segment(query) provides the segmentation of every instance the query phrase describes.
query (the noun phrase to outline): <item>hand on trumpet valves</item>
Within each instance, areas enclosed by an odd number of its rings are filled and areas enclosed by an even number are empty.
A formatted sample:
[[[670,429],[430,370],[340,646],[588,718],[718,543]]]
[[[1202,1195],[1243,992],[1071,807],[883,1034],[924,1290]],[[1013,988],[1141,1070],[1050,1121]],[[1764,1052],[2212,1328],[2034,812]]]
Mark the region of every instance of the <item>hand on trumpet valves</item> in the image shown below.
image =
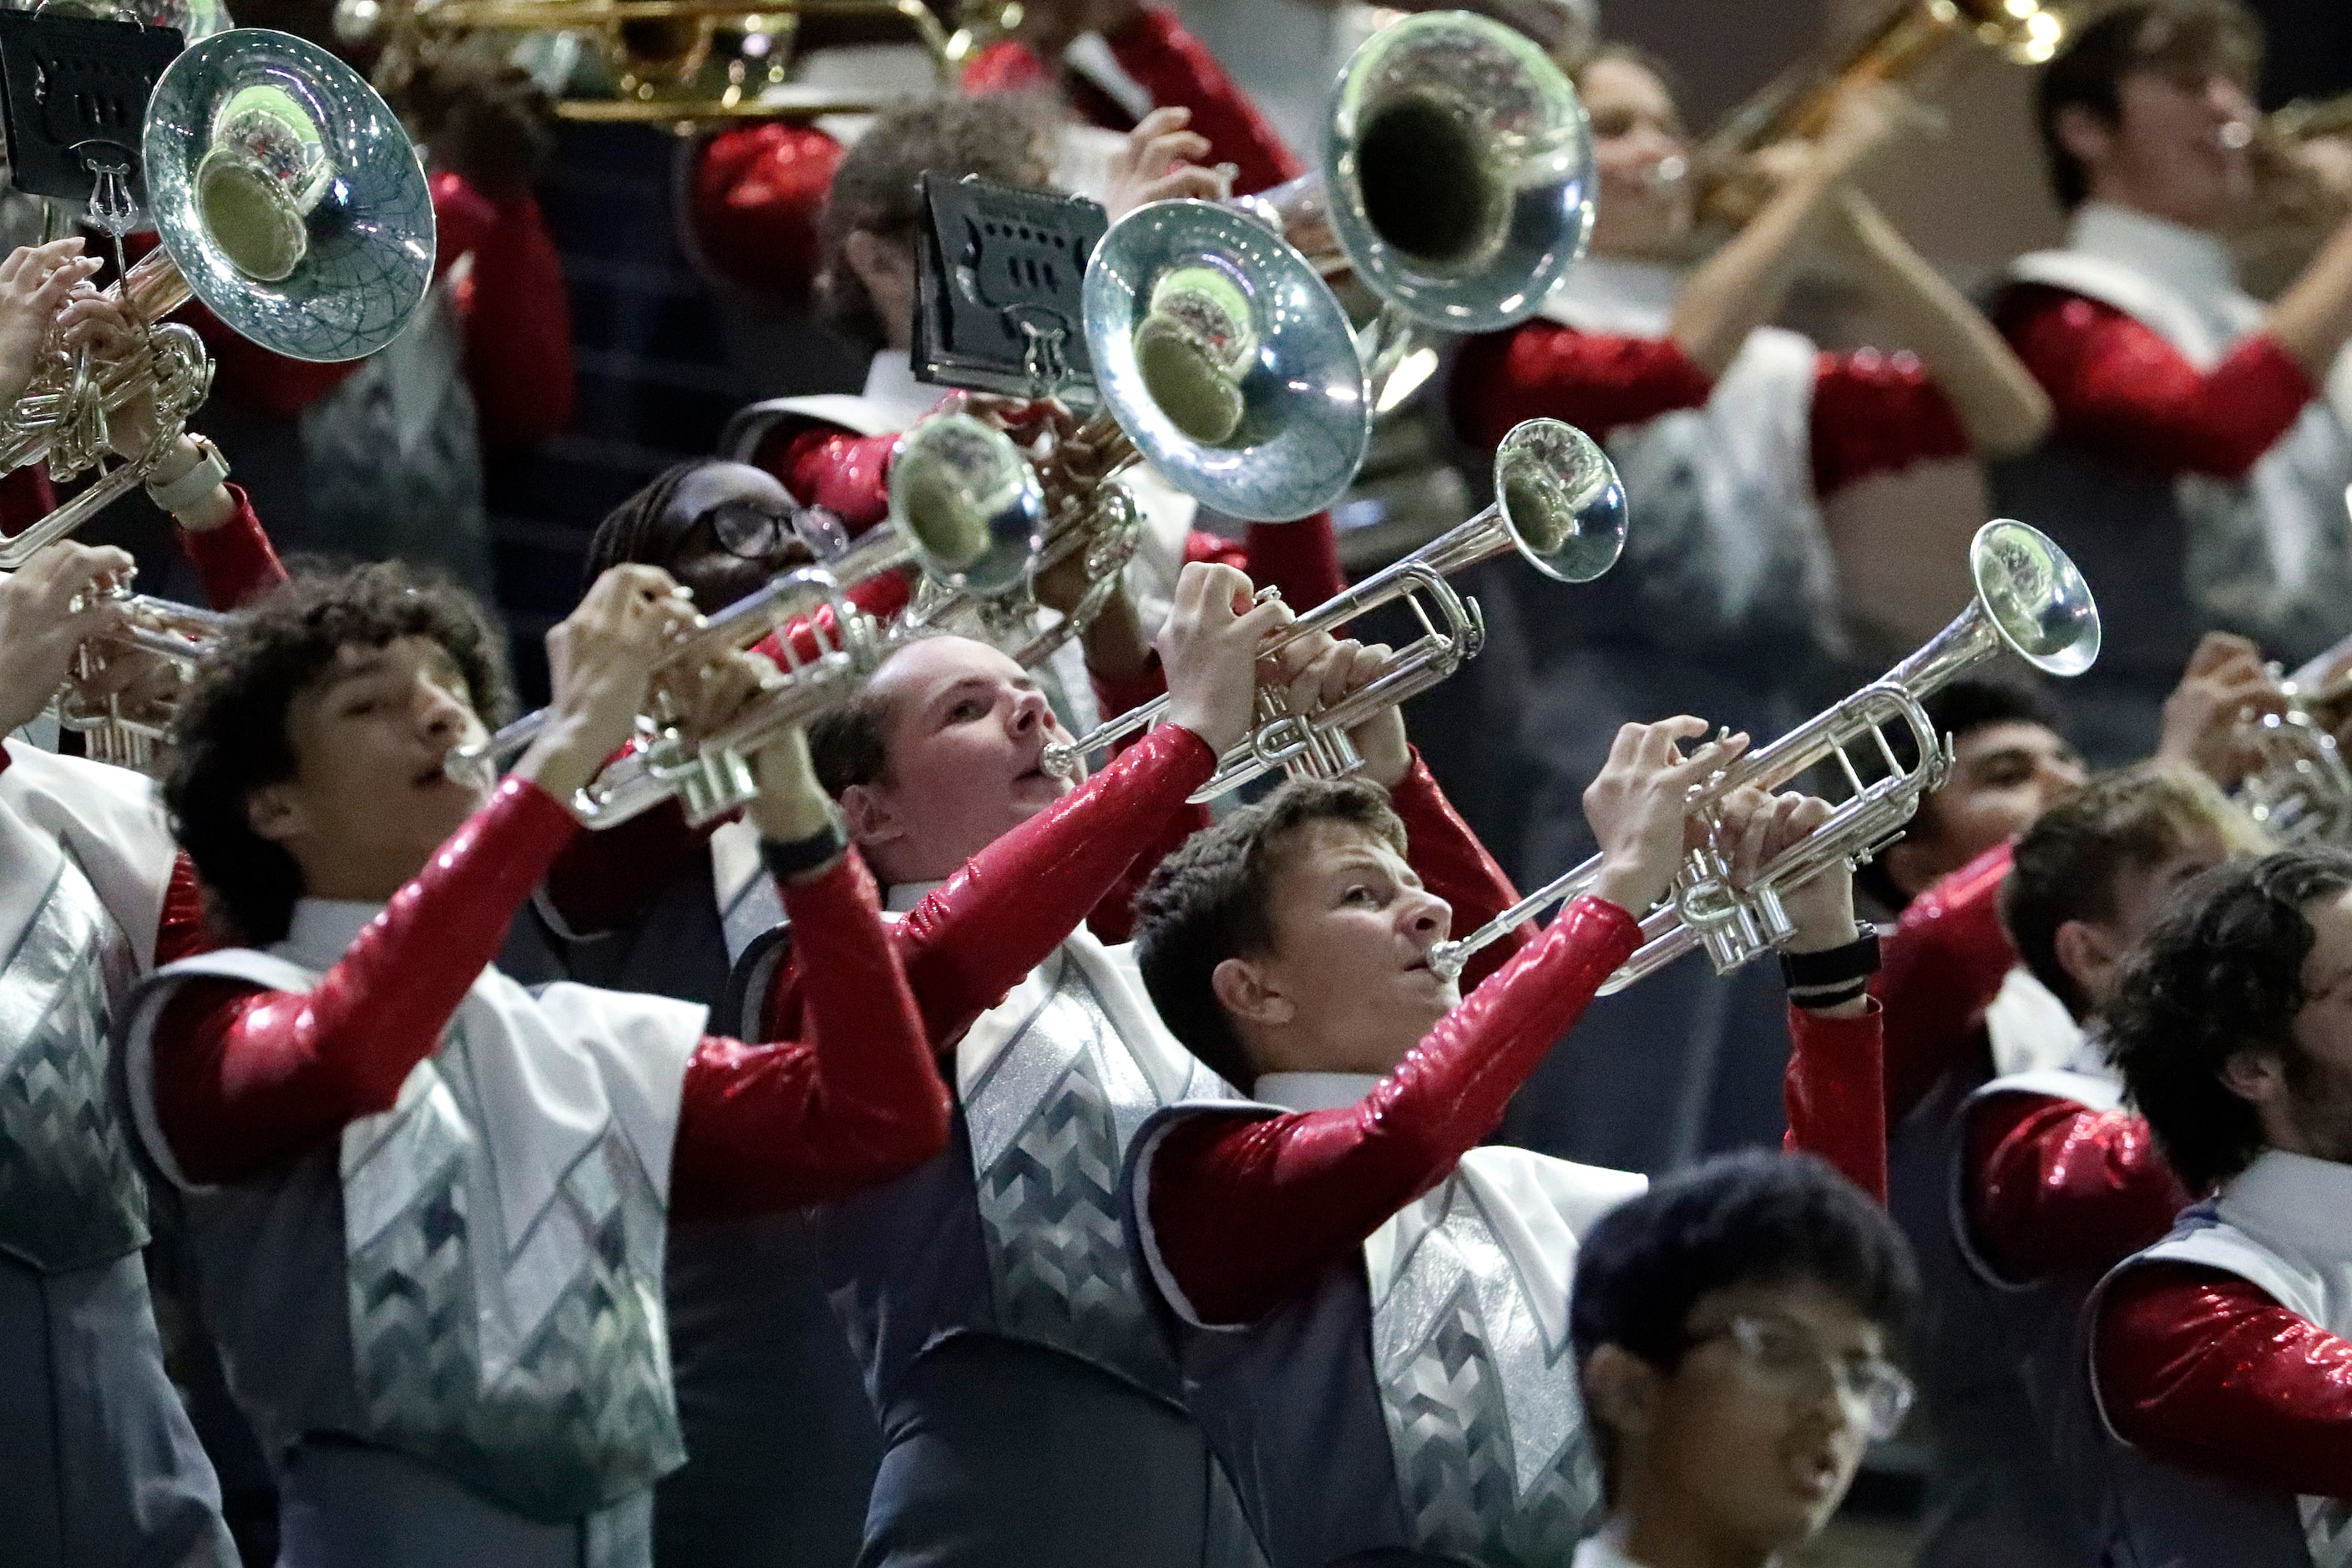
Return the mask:
[[[654,670],[682,633],[698,623],[690,597],[667,573],[648,565],[625,563],[600,575],[571,616],[550,630],[546,638],[552,689],[548,722],[513,771],[564,800],[586,784],[631,737],[638,716],[646,707]]]
[[[1192,563],[1179,574],[1169,616],[1156,641],[1167,675],[1169,696],[1168,721],[1190,730],[1221,755],[1244,740],[1254,720],[1259,651],[1269,637],[1296,618],[1288,607],[1274,597],[1258,603],[1250,579],[1235,568],[1213,563]]]
[[[38,715],[72,672],[76,652],[89,641],[121,629],[128,612],[114,590],[128,581],[135,566],[130,554],[119,549],[63,541],[37,552],[19,572],[0,574],[0,733],[14,730]]]
[[[50,346],[59,313],[101,265],[100,258],[83,254],[85,241],[77,235],[36,247],[19,247],[0,262],[0,403],[14,404],[25,393]]]
[[[1380,677],[1387,668],[1393,650],[1385,644],[1366,645],[1354,638],[1334,638],[1327,632],[1315,632],[1292,641],[1276,658],[1261,660],[1260,680],[1269,685],[1279,682],[1283,705],[1289,713],[1309,715],[1329,709]],[[1362,761],[1361,775],[1391,789],[1403,781],[1412,761],[1401,707],[1389,702],[1371,717],[1348,730],[1349,735]]]
[[[1752,887],[1763,868],[1820,829],[1833,812],[1828,800],[1792,792],[1772,795],[1754,786],[1744,786],[1728,794],[1717,808],[1711,843],[1728,863],[1730,886],[1743,893]],[[1796,931],[1785,951],[1798,952],[1826,951],[1849,944],[1858,937],[1851,868],[1839,863],[1802,884],[1778,888],[1781,904]]]
[[[1103,205],[1112,222],[1150,202],[1183,198],[1220,202],[1229,197],[1235,171],[1232,164],[1205,165],[1202,162],[1213,149],[1207,138],[1189,129],[1191,111],[1183,107],[1162,107],[1149,112],[1128,136],[1125,145],[1113,157]]]
[[[2283,712],[2287,705],[2275,670],[2266,665],[2256,644],[2235,634],[2213,632],[2201,638],[2179,683],[2164,702],[2156,760],[2200,768],[2224,790],[2232,789],[2263,762],[2257,721],[2264,715]]]
[[[1706,721],[1686,714],[1654,723],[1628,723],[1620,729],[1604,766],[1583,794],[1584,811],[1600,846],[1601,863],[1591,891],[1639,918],[1665,896],[1696,830],[1690,813],[1690,792],[1735,761],[1748,748],[1748,737],[1743,733],[1710,740],[1685,755],[1682,746],[1707,733]]]

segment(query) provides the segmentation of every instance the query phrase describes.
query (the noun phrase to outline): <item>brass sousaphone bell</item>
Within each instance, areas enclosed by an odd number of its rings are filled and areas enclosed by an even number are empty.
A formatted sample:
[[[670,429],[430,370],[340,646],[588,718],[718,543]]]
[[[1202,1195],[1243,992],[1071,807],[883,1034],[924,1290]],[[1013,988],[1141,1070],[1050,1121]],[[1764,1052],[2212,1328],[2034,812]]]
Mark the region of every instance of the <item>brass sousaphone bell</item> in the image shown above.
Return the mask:
[[[88,367],[56,348],[0,426],[0,468],[45,459],[58,479],[100,464],[106,448],[104,415],[152,389],[159,432],[146,452],[110,469],[88,489],[0,547],[0,569],[13,569],[126,492],[173,446],[208,387],[212,366],[193,330],[161,321],[194,295],[232,331],[264,348],[299,361],[337,362],[365,357],[389,343],[413,321],[432,279],[436,226],[423,168],[397,118],[358,74],[317,47],[287,34],[236,28],[191,46],[162,73],[147,108],[142,142],[150,206],[161,244],[112,288],[148,334],[145,351],[110,366]]]

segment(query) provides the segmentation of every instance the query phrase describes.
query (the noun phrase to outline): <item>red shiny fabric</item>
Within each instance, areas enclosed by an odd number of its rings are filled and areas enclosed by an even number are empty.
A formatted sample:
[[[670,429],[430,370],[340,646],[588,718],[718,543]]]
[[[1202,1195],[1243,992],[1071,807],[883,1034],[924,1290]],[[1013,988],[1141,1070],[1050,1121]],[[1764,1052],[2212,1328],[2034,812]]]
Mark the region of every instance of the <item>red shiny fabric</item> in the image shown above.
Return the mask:
[[[798,301],[809,294],[820,264],[821,246],[817,219],[845,150],[833,137],[814,128],[771,121],[723,130],[709,138],[696,155],[690,196],[693,231],[705,259],[723,276],[740,286],[774,298]]]
[[[2122,1110],[2095,1111],[2078,1102],[2038,1094],[2016,1092],[1988,1096],[1969,1108],[1966,1129],[1967,1172],[1961,1191],[1977,1254],[2011,1283],[2024,1284],[2060,1275],[2095,1276],[2162,1238],[2189,1197],[2168,1166],[2145,1120]]]
[[[1817,1153],[1882,1205],[1887,1201],[1888,1147],[1885,1102],[1883,1011],[1874,998],[1860,1016],[1844,1017],[1818,1015],[1792,1005],[1788,1010],[1788,1026],[1793,1047],[1784,1077],[1784,1107],[1788,1121],[1783,1148]]]
[[[1344,1109],[1248,1119],[1211,1110],[1171,1128],[1152,1154],[1147,1201],[1158,1253],[1193,1315],[1205,1323],[1241,1325],[1255,1322],[1307,1290],[1392,1215],[1445,1177],[1463,1155],[1498,1125],[1507,1100],[1639,942],[1639,923],[1618,907],[1589,897],[1574,900],[1546,931],[1450,1013],[1361,1101]]]
[[[1290,180],[1304,172],[1305,167],[1244,92],[1227,75],[1208,48],[1181,26],[1174,11],[1162,5],[1141,8],[1131,22],[1105,38],[1120,67],[1149,93],[1155,107],[1186,107],[1192,113],[1189,128],[1211,142],[1210,163],[1229,162],[1236,165],[1235,194],[1251,194]]]
[[[2154,1263],[2135,1268],[2112,1283],[2101,1301],[2094,1344],[2102,1406],[2117,1435],[2160,1460],[2272,1494],[2352,1497],[2352,1343],[2290,1311],[2255,1286],[2226,1272],[2185,1264]]]
[[[219,945],[205,927],[204,893],[193,862],[184,851],[175,855],[159,919],[153,960],[159,967]],[[0,750],[0,770],[5,770],[7,753]]]
[[[2255,462],[2286,433],[2318,390],[2296,361],[2266,332],[2248,337],[2209,372],[2201,373],[2157,332],[2115,308],[2055,288],[2021,284],[2003,292],[1993,311],[1993,322],[2052,398],[2055,437],[2114,461],[2164,474],[2196,473],[2234,481],[2244,478]]]
[[[1713,381],[1673,340],[1581,331],[1554,322],[1537,321],[1465,342],[1451,384],[1454,424],[1467,444],[1490,451],[1514,425],[1539,416],[1561,419],[1604,441],[1615,431],[1679,409],[1701,407],[1713,391]],[[1956,411],[1913,354],[1864,350],[1819,356],[1810,429],[1815,493],[1823,497],[1875,474],[1897,471],[1921,460],[1965,456],[1969,445]]]
[[[864,437],[834,426],[784,420],[765,437],[752,462],[776,477],[803,506],[820,506],[838,517],[853,538],[887,517],[888,510],[887,478],[899,437],[896,432]]]
[[[216,610],[232,610],[287,579],[287,574],[243,488],[231,483],[226,487],[236,509],[234,516],[213,529],[197,531],[174,528],[181,551],[198,571],[206,604]]]
[[[502,942],[513,913],[577,826],[560,805],[534,785],[510,779],[390,902],[310,993],[260,993],[232,981],[194,980],[174,992],[157,1023],[155,1107],[163,1133],[190,1180],[218,1184],[251,1179],[334,1138],[348,1121],[389,1109],[410,1071],[435,1049],[458,1004]],[[686,1068],[673,1168],[672,1215],[685,1218],[773,1209],[833,1197],[911,1167],[937,1152],[947,1137],[947,1102],[880,919],[871,879],[853,855],[825,877],[782,891],[824,965],[808,1005],[807,1045],[753,1046],[707,1037]]]
[[[1180,726],[1162,724],[1071,794],[992,842],[891,928],[929,1037],[941,1056],[947,1056],[978,1016],[999,1002],[1081,924],[1216,766],[1207,742]],[[767,999],[768,1034],[791,1032],[800,1016],[803,986],[799,954],[780,970]]]
[[[1898,1121],[1981,1041],[1981,1018],[2017,959],[1999,919],[2000,890],[2011,867],[2011,847],[2004,844],[1986,851],[1913,900],[1883,945],[1883,966],[1871,989],[1886,1008],[1885,1075],[1889,1121]]]

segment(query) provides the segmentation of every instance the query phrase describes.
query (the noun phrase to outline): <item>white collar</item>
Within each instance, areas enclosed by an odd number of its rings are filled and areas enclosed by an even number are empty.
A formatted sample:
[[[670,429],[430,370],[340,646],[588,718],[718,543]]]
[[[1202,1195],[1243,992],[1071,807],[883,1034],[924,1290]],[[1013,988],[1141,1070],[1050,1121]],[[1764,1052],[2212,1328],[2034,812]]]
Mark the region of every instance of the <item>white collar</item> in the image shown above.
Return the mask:
[[[2095,201],[2082,205],[2070,225],[2068,245],[2073,249],[2124,264],[2183,295],[2200,301],[2242,294],[2234,260],[2225,242],[2211,234],[2125,207]]]
[[[1294,1111],[1315,1111],[1347,1108],[1361,1100],[1381,1080],[1377,1075],[1337,1072],[1284,1072],[1264,1074],[1255,1081],[1254,1099]]]
[[[2258,1221],[2260,1229],[2308,1256],[2330,1258],[2352,1258],[2352,1241],[2344,1229],[2343,1215],[2352,1209],[2352,1165],[2272,1149],[2264,1152],[2245,1171],[2223,1184],[2221,1193],[2221,1207],[2239,1209]]]
[[[1612,1517],[1601,1531],[1580,1542],[1573,1559],[1572,1568],[1644,1568],[1624,1552],[1623,1544],[1626,1524],[1622,1518]]]
[[[1633,258],[1589,257],[1568,272],[1547,298],[1542,310],[1547,318],[1584,331],[1614,331],[1654,335],[1665,331],[1675,299],[1687,276],[1686,269],[1676,264]]]
[[[910,911],[927,896],[945,885],[945,879],[894,884],[886,892],[885,908],[887,912],[903,913]]]
[[[307,969],[323,973],[339,962],[363,929],[382,915],[385,906],[380,902],[304,898],[295,904],[287,935],[268,949],[270,953]]]
[[[914,424],[930,413],[945,395],[947,388],[919,383],[914,376],[908,352],[886,349],[877,352],[871,361],[862,396],[880,408],[903,427]]]

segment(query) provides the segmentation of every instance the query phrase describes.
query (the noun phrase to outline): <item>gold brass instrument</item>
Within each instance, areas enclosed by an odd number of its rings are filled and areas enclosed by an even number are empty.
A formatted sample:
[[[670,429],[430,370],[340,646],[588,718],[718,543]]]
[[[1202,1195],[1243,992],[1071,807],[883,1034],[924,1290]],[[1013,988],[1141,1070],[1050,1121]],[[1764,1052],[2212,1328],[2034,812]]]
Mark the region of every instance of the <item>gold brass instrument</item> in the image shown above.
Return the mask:
[[[1921,83],[1955,66],[1959,49],[1968,43],[1994,50],[2019,65],[2043,65],[2054,56],[2067,34],[2074,7],[2067,0],[1900,0],[1875,23],[1845,41],[1813,50],[1739,106],[1698,144],[1689,163],[1665,171],[1667,178],[1696,175],[1701,181],[1700,210],[1733,225],[1743,223],[1763,205],[1764,194],[1747,174],[1747,163],[1761,149],[1785,142],[1812,140],[1826,131],[1840,96],[1851,87],[1872,82]]]
[[[1642,921],[1643,944],[1601,989],[1622,990],[1695,948],[1705,948],[1718,973],[1728,973],[1787,941],[1794,931],[1779,897],[1836,865],[1863,863],[1899,836],[1924,795],[1943,784],[1952,763],[1948,742],[1935,731],[1923,700],[1968,668],[2007,650],[2047,674],[2071,678],[2090,667],[2098,654],[2101,624],[2091,593],[2069,558],[2047,536],[2020,522],[1996,519],[1979,531],[1969,551],[1976,598],[1943,632],[1878,680],[1761,750],[1749,753],[1691,791],[1690,813],[1710,831],[1676,876],[1670,897]],[[1719,841],[1721,803],[1742,785],[1777,791],[1824,761],[1835,763],[1849,794],[1820,828],[1768,862],[1744,889],[1732,884],[1727,849]],[[1433,949],[1430,963],[1442,975],[1457,976],[1472,955],[1544,909],[1590,889],[1601,869],[1597,856],[1524,899],[1475,931]],[[1847,750],[1861,743],[1874,749],[1884,774],[1866,784]],[[1887,731],[1907,732],[1913,763],[1906,766]]]
[[[24,395],[0,416],[0,464],[12,468],[45,459],[52,477],[62,480],[102,466],[110,447],[107,418],[137,396],[152,395],[156,431],[145,447],[0,547],[0,570],[12,570],[140,483],[175,445],[209,386],[212,364],[194,330],[161,319],[195,296],[234,331],[276,353],[319,363],[363,357],[391,342],[411,321],[430,282],[436,234],[429,195],[415,152],[382,100],[352,68],[299,38],[260,29],[231,29],[189,47],[163,72],[147,108],[142,154],[161,244],[110,289],[142,335],[137,353],[100,365],[52,342]]]
[[[2302,273],[2326,241],[2352,214],[2352,205],[2302,160],[2301,148],[2320,138],[2352,137],[2352,92],[2333,98],[2297,100],[2250,123],[2239,122],[2223,128],[2229,144],[2246,146],[2252,161],[2254,197],[2248,214],[2230,228],[2229,241],[2245,287],[2260,299],[2274,299]]]
[[[961,415],[943,415],[917,425],[891,475],[891,516],[819,567],[794,569],[691,627],[656,665],[634,750],[608,765],[569,803],[574,816],[591,829],[616,826],[671,797],[679,799],[690,826],[701,826],[748,804],[758,793],[752,759],[771,739],[848,697],[896,644],[845,595],[851,586],[913,564],[942,592],[1000,590],[1029,570],[1042,521],[1034,476],[1005,437]],[[710,666],[766,643],[774,648],[782,674],[768,691],[716,731],[701,732],[690,721],[699,681]],[[552,710],[542,709],[516,719],[482,742],[453,751],[444,766],[452,777],[488,789],[543,731]]]
[[[340,0],[334,15],[337,35],[348,43],[382,45],[377,79],[385,81],[437,51],[458,48],[576,39],[593,53],[611,80],[575,89],[568,83],[555,97],[558,117],[577,121],[666,124],[683,130],[735,121],[872,112],[912,98],[867,90],[835,90],[793,83],[792,70],[803,22],[836,18],[898,28],[930,57],[937,90],[951,90],[956,71],[984,28],[968,25],[950,34],[924,0]]]
[[[2233,798],[2280,843],[2352,842],[2352,769],[2341,754],[2335,733],[2352,718],[2352,669],[2330,675],[2352,657],[2352,646],[2340,642],[2279,681],[2287,704],[2283,713],[2261,715],[2253,721],[2248,737],[2259,760],[2235,790]]]
[[[1379,405],[1393,407],[1412,387],[1389,384],[1419,329],[1465,335],[1501,330],[1532,316],[1554,284],[1584,253],[1592,220],[1593,158],[1589,123],[1572,84],[1539,47],[1516,29],[1465,11],[1413,16],[1379,31],[1352,54],[1328,102],[1321,167],[1285,184],[1231,204],[1280,232],[1328,277],[1351,271],[1382,304],[1363,344]]]
[[[227,616],[163,599],[130,594],[127,582],[111,594],[125,605],[126,624],[115,632],[91,639],[78,649],[66,683],[53,700],[50,709],[60,728],[84,735],[86,754],[92,760],[142,771],[150,769],[156,749],[169,739],[181,695],[196,665],[226,632]],[[167,683],[158,678],[167,668],[177,677]]]
[[[1338,778],[1362,766],[1348,731],[1440,683],[1480,651],[1486,628],[1478,606],[1446,581],[1449,575],[1514,549],[1532,566],[1555,581],[1581,584],[1606,574],[1622,552],[1627,523],[1623,491],[1612,464],[1588,437],[1561,422],[1538,418],[1517,426],[1500,443],[1493,464],[1496,502],[1433,541],[1312,610],[1269,639],[1260,657],[1269,657],[1314,632],[1330,632],[1372,609],[1401,600],[1412,607],[1423,635],[1394,653],[1381,675],[1326,710],[1294,713],[1280,689],[1260,686],[1251,734],[1224,755],[1213,777],[1191,797],[1204,802],[1280,768],[1296,777]],[[1118,717],[1067,746],[1049,746],[1043,763],[1049,771],[1070,776],[1082,757],[1150,727],[1169,710],[1164,696]]]

